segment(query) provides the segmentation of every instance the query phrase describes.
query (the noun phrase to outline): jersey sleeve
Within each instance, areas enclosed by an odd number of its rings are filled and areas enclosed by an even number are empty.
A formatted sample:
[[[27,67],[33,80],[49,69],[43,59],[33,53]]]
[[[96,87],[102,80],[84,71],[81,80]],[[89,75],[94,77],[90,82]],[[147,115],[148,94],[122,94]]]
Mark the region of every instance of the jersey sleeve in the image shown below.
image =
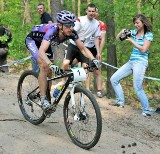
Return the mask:
[[[50,26],[45,28],[47,29],[44,29],[44,33],[46,30],[45,36],[44,34],[43,40],[47,40],[47,41],[51,42],[51,40],[53,36],[53,34],[55,34],[57,32],[58,28],[53,26],[49,25]]]
[[[100,22],[100,29],[102,33],[105,33],[107,29],[106,23],[105,25],[104,22]]]

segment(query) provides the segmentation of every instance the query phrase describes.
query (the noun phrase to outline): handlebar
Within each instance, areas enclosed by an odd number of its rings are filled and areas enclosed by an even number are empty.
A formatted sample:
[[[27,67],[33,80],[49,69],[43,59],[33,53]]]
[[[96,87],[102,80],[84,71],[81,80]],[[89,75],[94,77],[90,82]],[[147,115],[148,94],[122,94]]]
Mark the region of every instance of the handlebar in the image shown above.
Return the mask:
[[[65,69],[67,70],[62,70],[63,73],[59,74],[56,74],[56,77],[62,78],[65,77],[72,76],[72,74],[73,74],[71,69]],[[94,67],[93,65],[89,65],[85,67],[83,67],[81,68],[88,70],[86,71],[93,72],[95,70],[97,70],[97,68],[94,64]],[[75,66],[75,68],[76,68],[76,67]]]

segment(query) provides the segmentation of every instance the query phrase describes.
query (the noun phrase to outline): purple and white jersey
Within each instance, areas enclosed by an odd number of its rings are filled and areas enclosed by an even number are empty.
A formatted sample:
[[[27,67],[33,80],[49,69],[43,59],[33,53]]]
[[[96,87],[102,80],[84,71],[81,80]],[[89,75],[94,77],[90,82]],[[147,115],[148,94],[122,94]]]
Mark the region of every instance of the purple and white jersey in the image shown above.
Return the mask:
[[[59,27],[55,24],[43,24],[39,25],[36,25],[32,30],[30,34],[29,33],[27,37],[29,37],[36,41],[41,42],[43,41],[41,40],[46,40],[52,43],[50,44],[54,46],[57,45],[58,45],[63,42],[69,39],[73,39],[71,40],[75,41],[79,38],[76,32],[74,30],[71,35],[72,36],[66,36],[64,40],[60,41],[60,39],[58,35],[59,33],[58,34],[59,30]]]
[[[73,39],[71,40],[75,41],[79,38],[76,32],[76,31],[73,30],[70,36],[67,36],[63,39],[65,40],[60,40],[59,35],[59,27],[55,24],[40,24],[42,25],[37,25],[32,28],[31,32],[27,35],[26,40],[26,45],[28,49],[34,58],[37,59],[38,57],[38,50],[41,44],[42,40],[46,40],[50,42],[52,47],[58,45],[63,42],[69,39]],[[51,48],[49,47],[46,53],[50,54],[52,56],[53,54]]]

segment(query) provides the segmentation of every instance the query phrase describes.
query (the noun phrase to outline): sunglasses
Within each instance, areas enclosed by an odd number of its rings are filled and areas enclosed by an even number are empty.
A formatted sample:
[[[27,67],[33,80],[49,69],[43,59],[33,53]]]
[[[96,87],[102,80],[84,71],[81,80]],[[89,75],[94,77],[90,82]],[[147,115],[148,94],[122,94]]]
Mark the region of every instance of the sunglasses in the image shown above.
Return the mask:
[[[73,23],[64,23],[63,26],[68,27],[74,27],[76,25]]]

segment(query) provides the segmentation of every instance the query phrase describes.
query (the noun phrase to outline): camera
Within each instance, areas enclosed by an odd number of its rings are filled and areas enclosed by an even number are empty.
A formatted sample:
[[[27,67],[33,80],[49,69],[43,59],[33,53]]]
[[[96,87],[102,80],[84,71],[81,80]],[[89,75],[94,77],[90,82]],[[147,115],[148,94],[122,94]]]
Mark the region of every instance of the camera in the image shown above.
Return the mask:
[[[126,29],[126,31],[125,29],[123,34],[122,32],[122,34],[119,38],[121,41],[126,40],[124,39],[128,39],[126,38],[131,36],[131,31]]]

